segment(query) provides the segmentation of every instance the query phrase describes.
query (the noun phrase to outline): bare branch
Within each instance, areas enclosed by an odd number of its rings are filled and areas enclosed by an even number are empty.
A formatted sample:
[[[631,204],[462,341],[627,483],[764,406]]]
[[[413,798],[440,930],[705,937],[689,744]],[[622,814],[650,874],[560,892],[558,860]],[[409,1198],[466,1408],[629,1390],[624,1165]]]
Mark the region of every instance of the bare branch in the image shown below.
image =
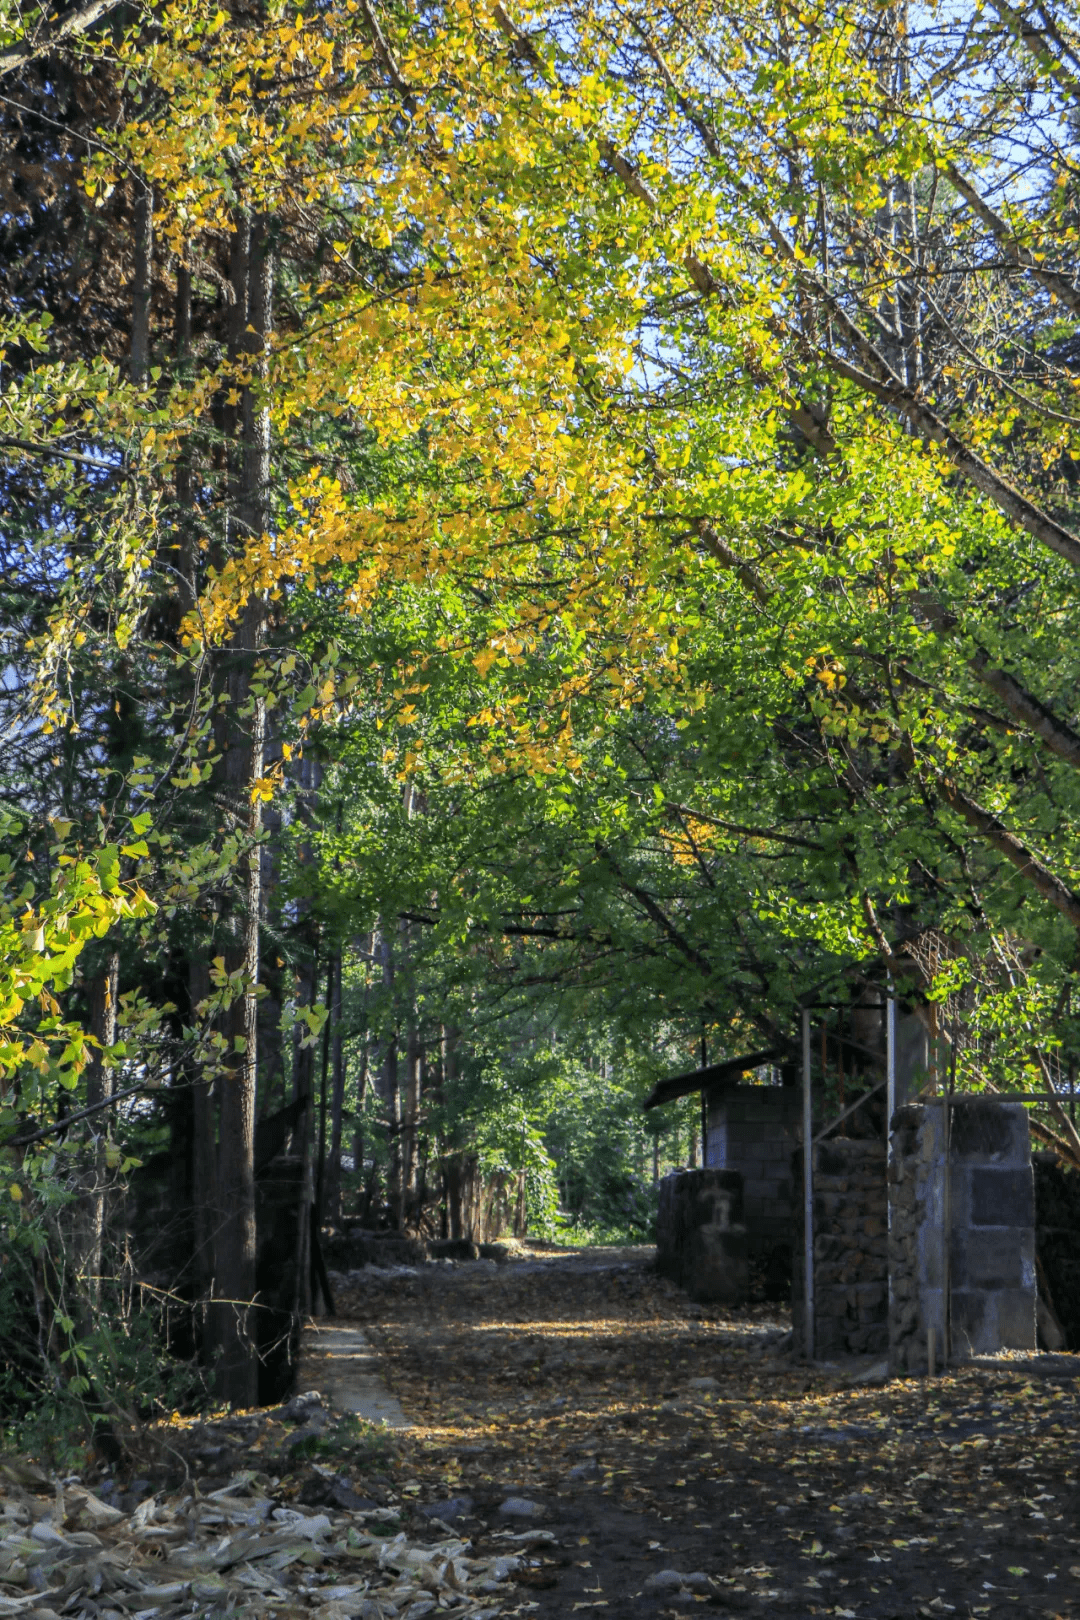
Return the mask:
[[[955,165],[949,164],[943,171],[950,182],[1005,249],[1006,254],[1015,264],[1028,270],[1075,314],[1080,314],[1080,290],[1064,276],[1040,264],[1033,253],[1018,242],[1015,232],[985,201],[968,181],[960,174]]]

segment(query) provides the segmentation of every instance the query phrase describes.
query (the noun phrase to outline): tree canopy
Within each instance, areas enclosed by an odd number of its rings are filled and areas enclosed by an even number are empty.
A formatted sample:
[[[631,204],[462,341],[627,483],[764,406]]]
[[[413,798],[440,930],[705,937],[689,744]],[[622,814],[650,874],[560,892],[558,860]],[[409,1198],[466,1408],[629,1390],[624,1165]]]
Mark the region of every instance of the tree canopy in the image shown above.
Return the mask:
[[[107,1409],[91,1343],[108,1304],[108,1216],[120,1163],[184,1142],[196,1215],[183,1298],[203,1301],[201,1355],[226,1400],[255,1399],[256,1130],[288,1114],[316,1221],[445,1222],[464,1175],[514,1177],[533,1221],[646,1231],[654,1129],[637,1106],[661,1073],[762,1047],[794,1050],[802,1006],[892,988],[922,1015],[959,1085],[1045,1092],[1033,1128],[1076,1164],[1074,983],[1080,910],[1077,681],[1077,129],[1080,38],[1073,7],[751,4],[316,4],[16,6],[0,3],[0,450],[4,652],[0,1057],[9,1226],[25,1256],[54,1255],[47,1328],[20,1342],[12,1404],[48,1384],[87,1411]],[[697,1119],[683,1104],[669,1157],[680,1159]]]

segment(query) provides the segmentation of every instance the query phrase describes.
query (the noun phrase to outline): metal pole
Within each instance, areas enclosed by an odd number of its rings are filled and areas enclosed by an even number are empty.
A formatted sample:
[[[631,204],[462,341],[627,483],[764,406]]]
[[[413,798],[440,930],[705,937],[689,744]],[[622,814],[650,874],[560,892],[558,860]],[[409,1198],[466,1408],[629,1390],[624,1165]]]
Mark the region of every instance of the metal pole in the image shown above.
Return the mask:
[[[955,1089],[956,1066],[959,1042],[959,1020],[955,1019],[953,1025],[947,1085],[943,1099],[943,1143],[944,1155],[942,1286],[942,1360],[943,1370],[948,1367],[952,1352],[951,1333],[951,1148],[952,1112]]]
[[[896,1109],[896,1062],[897,1056],[896,999],[890,993],[886,1003],[886,1116],[885,1120],[887,1192],[887,1231],[889,1239],[888,1282],[888,1308],[891,1339],[893,1316],[893,1267],[891,1249],[893,1186],[891,1174],[893,1159],[892,1119]]]
[[[890,994],[887,1003],[886,1036],[886,1050],[887,1087],[886,1098],[887,1114],[886,1127],[887,1137],[891,1144],[891,1120],[897,1106],[896,1091],[896,1061],[897,1057],[896,1010],[896,999]]]
[[[805,1353],[808,1361],[813,1361],[815,1334],[813,1198],[813,1172],[812,1167],[813,1145],[812,1110],[811,1030],[810,1010],[804,1008],[802,1014],[803,1082],[804,1207],[804,1298],[805,1320]]]

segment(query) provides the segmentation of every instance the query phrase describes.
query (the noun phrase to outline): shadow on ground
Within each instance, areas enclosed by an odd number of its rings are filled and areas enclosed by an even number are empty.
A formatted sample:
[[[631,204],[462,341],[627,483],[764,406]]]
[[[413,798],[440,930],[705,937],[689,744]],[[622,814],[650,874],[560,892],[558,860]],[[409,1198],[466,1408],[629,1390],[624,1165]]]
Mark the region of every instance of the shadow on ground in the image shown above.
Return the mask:
[[[959,1370],[934,1382],[903,1380],[869,1388],[849,1383],[850,1369],[807,1369],[789,1357],[786,1320],[772,1306],[727,1313],[694,1306],[650,1270],[651,1251],[605,1250],[487,1264],[428,1266],[388,1275],[369,1268],[340,1283],[339,1316],[362,1324],[382,1356],[382,1370],[415,1427],[399,1438],[396,1489],[417,1518],[451,1497],[478,1549],[491,1552],[522,1524],[499,1511],[511,1496],[532,1502],[553,1537],[511,1575],[519,1590],[504,1610],[558,1618],[590,1610],[620,1616],[680,1614],[701,1601],[728,1613],[855,1616],[1080,1614],[1080,1544],[1077,1540],[1077,1366],[1068,1358],[1047,1358],[1048,1375],[1008,1363]]]

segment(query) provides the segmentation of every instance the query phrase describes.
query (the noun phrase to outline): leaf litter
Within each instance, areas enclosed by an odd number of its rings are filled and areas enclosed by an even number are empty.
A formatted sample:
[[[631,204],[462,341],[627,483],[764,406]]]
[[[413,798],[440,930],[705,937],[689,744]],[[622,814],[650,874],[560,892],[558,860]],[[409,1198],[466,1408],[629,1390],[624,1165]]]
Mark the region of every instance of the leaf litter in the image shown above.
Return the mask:
[[[283,1620],[302,1615],[321,1620],[456,1620],[492,1620],[500,1612],[499,1591],[521,1559],[477,1554],[470,1540],[437,1523],[422,1522],[415,1535],[400,1526],[401,1513],[390,1501],[354,1508],[309,1506],[288,1496],[300,1485],[302,1494],[354,1495],[332,1467],[302,1459],[297,1469],[295,1433],[286,1435],[276,1458],[273,1447],[283,1428],[277,1414],[253,1414],[207,1423],[172,1422],[168,1450],[184,1461],[187,1477],[180,1488],[154,1490],[135,1505],[116,1506],[75,1478],[53,1479],[32,1465],[13,1459],[0,1465],[0,1615],[36,1620],[179,1620],[180,1616],[222,1614]],[[199,1459],[236,1451],[235,1430],[240,1423],[243,1450],[265,1449],[286,1467],[285,1479],[246,1466],[214,1490],[199,1482]],[[344,1424],[328,1416],[320,1428],[324,1453],[355,1438],[361,1426]],[[305,1397],[305,1421],[321,1409],[317,1397]],[[523,1546],[537,1544],[535,1533],[520,1538]]]
[[[420,1267],[393,1277],[367,1266],[339,1290],[339,1319],[361,1323],[414,1427],[394,1436],[330,1413],[316,1397],[300,1396],[278,1410],[158,1424],[159,1454],[125,1490],[98,1471],[60,1481],[17,1459],[0,1464],[0,1620],[170,1620],[185,1615],[318,1616],[318,1620],[559,1619],[579,1613],[600,1620],[670,1619],[704,1603],[723,1614],[870,1619],[1080,1615],[1077,1357],[962,1367],[942,1378],[862,1384],[860,1368],[808,1368],[792,1358],[783,1311],[763,1305],[736,1312],[695,1306],[649,1269],[647,1253],[606,1252],[480,1267]]]
[[[416,1427],[401,1439],[401,1461],[417,1511],[453,1491],[474,1503],[468,1527],[480,1545],[499,1535],[500,1503],[517,1493],[543,1503],[554,1538],[533,1573],[516,1572],[520,1613],[542,1620],[595,1611],[597,1618],[676,1615],[705,1602],[725,1613],[856,1616],[860,1620],[956,1615],[988,1620],[1007,1615],[1080,1616],[1079,1356],[1002,1357],[952,1369],[944,1377],[888,1379],[875,1361],[809,1368],[793,1356],[785,1310],[766,1304],[735,1310],[698,1306],[650,1269],[651,1251],[609,1250],[543,1257],[488,1268],[433,1266],[390,1280],[371,1267],[344,1283],[337,1305],[382,1352],[384,1372]]]

